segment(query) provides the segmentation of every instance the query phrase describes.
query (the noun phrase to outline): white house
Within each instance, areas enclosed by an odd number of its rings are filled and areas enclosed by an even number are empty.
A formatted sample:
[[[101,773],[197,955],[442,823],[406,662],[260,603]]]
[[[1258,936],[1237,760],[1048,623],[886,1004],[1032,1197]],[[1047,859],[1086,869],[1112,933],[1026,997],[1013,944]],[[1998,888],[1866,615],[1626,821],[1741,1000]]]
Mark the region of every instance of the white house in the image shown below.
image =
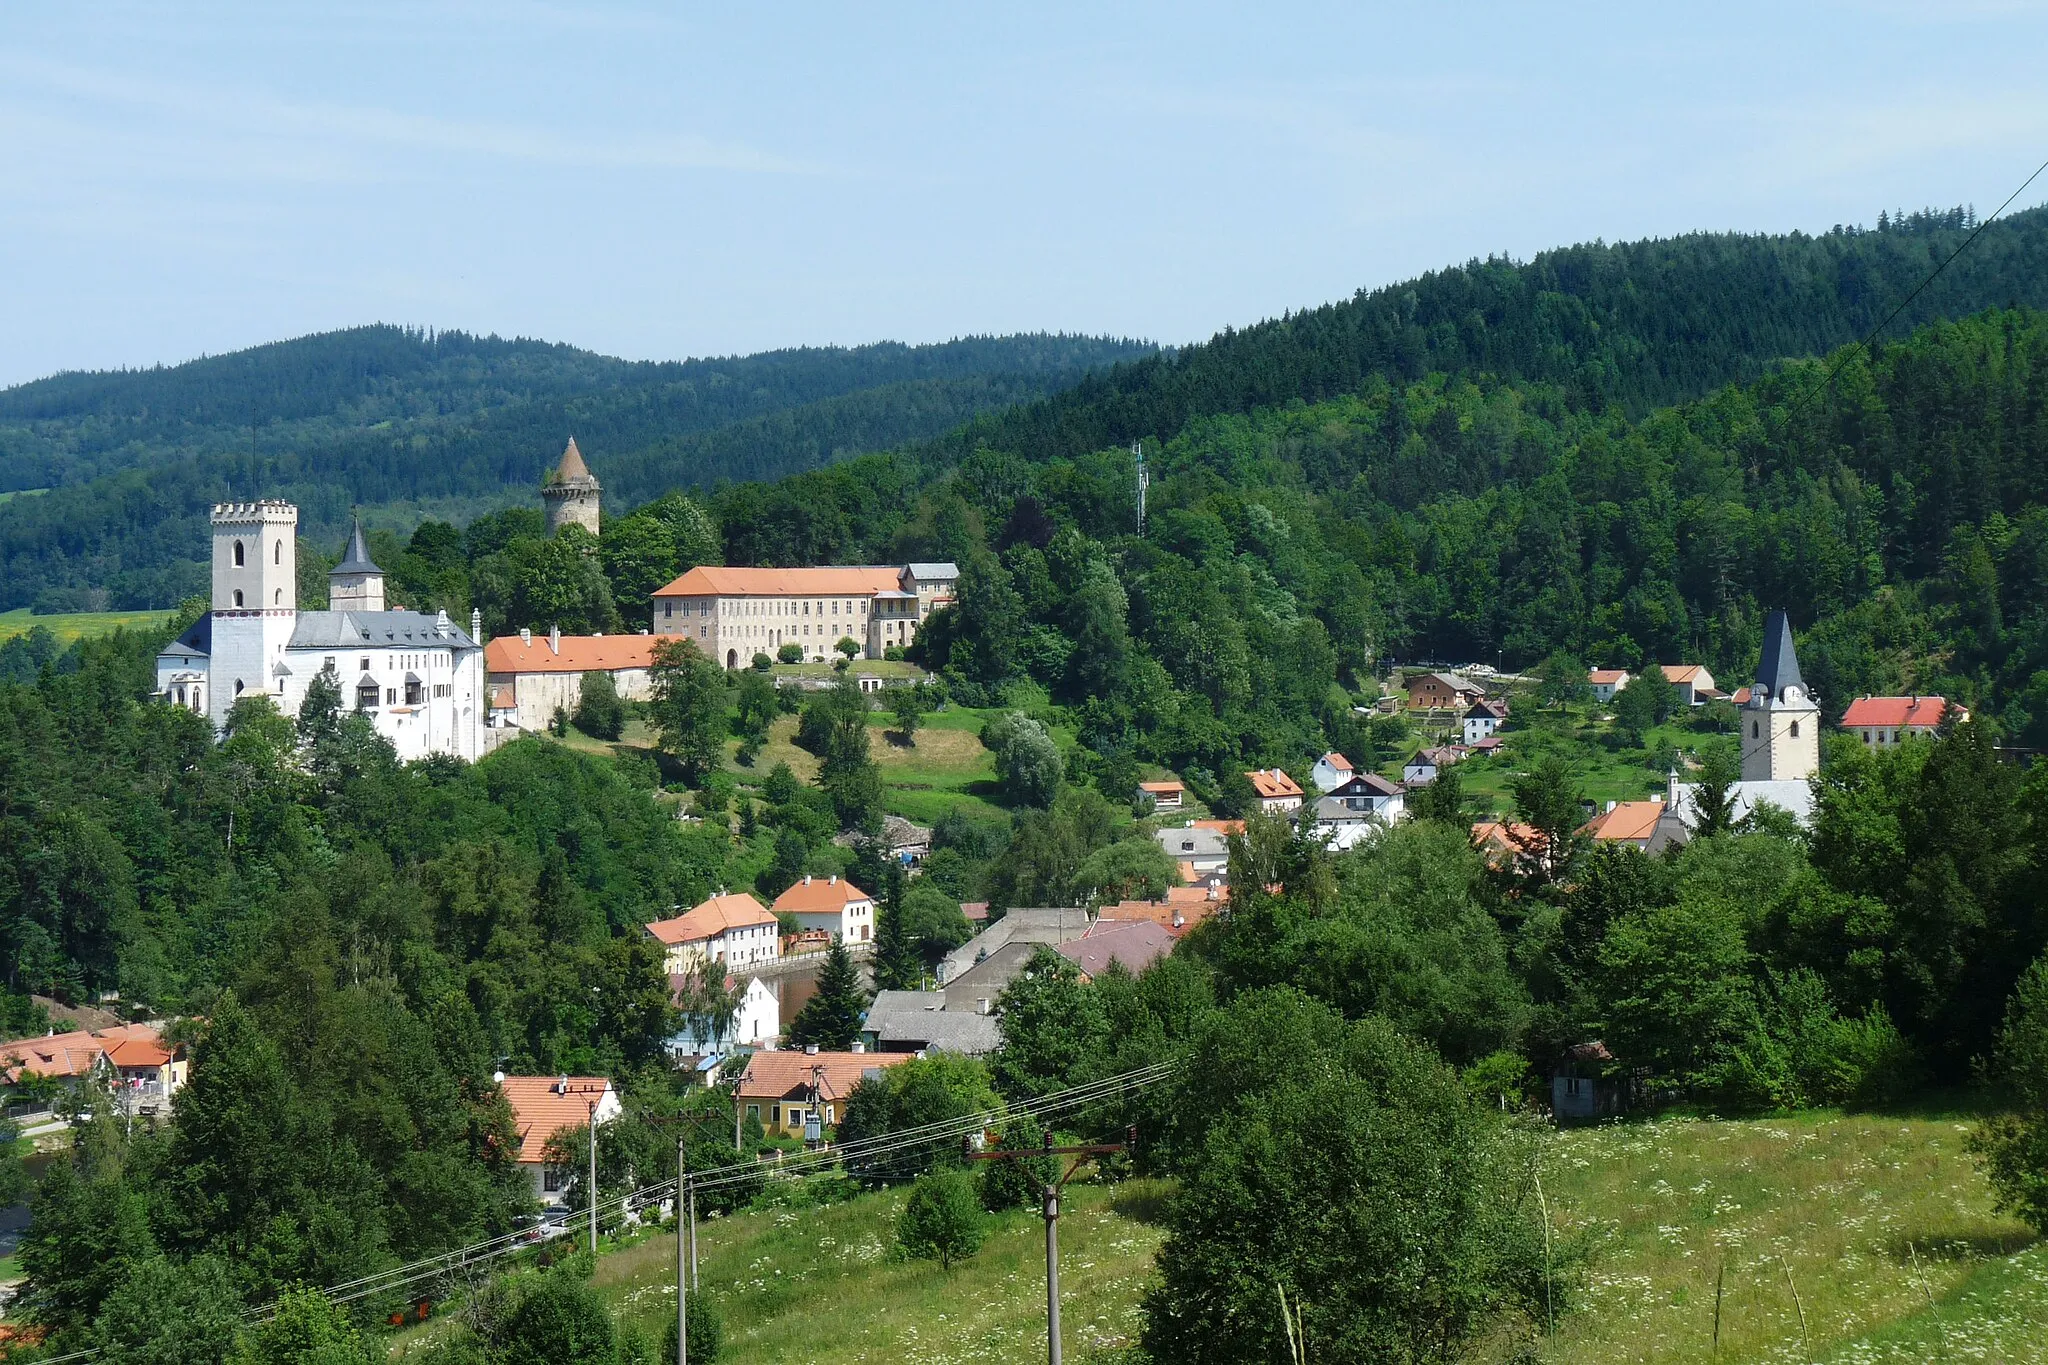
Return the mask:
[[[1348,782],[1333,789],[1319,800],[1317,808],[1318,823],[1342,823],[1358,819],[1372,819],[1389,826],[1404,817],[1405,811],[1405,793],[1402,787],[1374,773],[1359,773]]]
[[[1589,671],[1587,680],[1595,702],[1608,703],[1612,701],[1616,693],[1627,685],[1631,676],[1626,669],[1594,669]]]
[[[1891,747],[1911,737],[1933,735],[1953,711],[1957,720],[1968,721],[1969,713],[1963,708],[1950,704],[1943,697],[1930,695],[1906,697],[1861,697],[1851,702],[1842,719],[1842,727],[1859,738],[1864,745],[1871,747]]]
[[[1299,809],[1303,801],[1303,792],[1295,780],[1283,770],[1275,768],[1249,771],[1245,774],[1252,784],[1262,812],[1269,814],[1285,814]]]
[[[1703,665],[1681,665],[1666,666],[1663,671],[1675,691],[1678,704],[1686,706],[1702,705],[1718,691],[1712,675]]]
[[[329,672],[340,689],[343,707],[367,716],[404,761],[441,753],[473,761],[479,756],[486,707],[481,648],[445,615],[385,608],[384,573],[369,558],[359,523],[354,527],[343,560],[330,574],[329,610],[298,611],[296,584],[296,506],[278,501],[218,504],[212,510],[212,579],[210,611],[158,655],[156,696],[205,716],[221,731],[236,700],[245,696],[269,696],[282,714],[295,716],[316,677]]]
[[[1403,783],[1411,787],[1426,785],[1433,781],[1441,770],[1462,760],[1466,752],[1455,746],[1438,746],[1419,750],[1403,765]]]
[[[562,636],[557,628],[542,637],[522,628],[517,634],[494,638],[484,647],[485,669],[492,718],[495,724],[509,708],[512,727],[535,732],[548,726],[557,708],[572,713],[580,703],[583,677],[592,672],[609,672],[618,695],[628,701],[645,700],[652,696],[653,651],[657,641],[652,635]]]
[[[777,915],[792,915],[803,930],[820,930],[836,935],[847,944],[865,943],[873,940],[875,907],[871,896],[850,882],[837,876],[822,878],[806,875],[775,900],[773,908]]]
[[[1464,742],[1467,747],[1477,746],[1480,742],[1493,736],[1504,721],[1508,713],[1508,704],[1499,700],[1482,699],[1474,704],[1465,714],[1462,721]]]
[[[780,1003],[775,991],[759,977],[727,977],[726,987],[738,993],[738,1010],[724,1031],[713,1030],[703,1021],[684,1015],[682,1028],[667,1040],[665,1046],[674,1058],[724,1057],[734,1050],[772,1046],[780,1034]],[[682,983],[680,976],[671,976],[672,990],[679,989]]]
[[[703,961],[719,964],[730,974],[749,966],[777,960],[781,954],[777,917],[747,893],[715,895],[682,915],[645,925],[645,932],[665,948],[665,971],[672,976],[682,975],[694,962]]]
[[[1175,862],[1188,864],[1197,875],[1227,869],[1229,860],[1228,841],[1231,834],[1243,832],[1242,821],[1192,821],[1188,826],[1159,829],[1153,837]]]
[[[536,1200],[545,1208],[556,1208],[565,1202],[571,1183],[582,1174],[547,1163],[544,1152],[550,1139],[561,1130],[586,1129],[614,1121],[623,1113],[619,1097],[608,1078],[571,1076],[509,1076],[501,1074],[495,1077],[512,1111],[519,1147],[517,1164],[532,1179]]]
[[[1327,794],[1352,779],[1355,770],[1349,759],[1339,752],[1330,751],[1318,758],[1311,771],[1312,781],[1319,791]]]

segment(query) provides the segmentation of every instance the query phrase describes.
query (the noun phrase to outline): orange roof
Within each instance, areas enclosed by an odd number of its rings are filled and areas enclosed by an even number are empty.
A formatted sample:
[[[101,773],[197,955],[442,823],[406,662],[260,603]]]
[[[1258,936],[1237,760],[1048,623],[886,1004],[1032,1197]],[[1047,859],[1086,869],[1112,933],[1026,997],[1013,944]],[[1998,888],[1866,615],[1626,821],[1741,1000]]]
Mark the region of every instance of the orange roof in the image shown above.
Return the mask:
[[[562,636],[559,640],[559,654],[544,635],[534,635],[529,643],[517,634],[492,638],[485,647],[486,674],[607,671],[651,667],[654,647],[664,638],[650,635]]]
[[[1752,690],[1748,684],[1734,691],[1728,699],[1733,704],[1737,706],[1745,706],[1751,698]]]
[[[1648,840],[1664,810],[1662,800],[1650,800],[1618,802],[1610,809],[1595,817],[1580,830],[1598,842],[1635,842]]]
[[[1331,751],[1323,755],[1322,761],[1333,770],[1345,772],[1353,771],[1353,765],[1347,757],[1336,751]]]
[[[511,683],[489,685],[488,694],[489,706],[494,709],[510,709],[517,706],[516,685]]]
[[[1184,793],[1184,785],[1178,781],[1158,781],[1156,782],[1142,782],[1138,784],[1141,791],[1156,794]]]
[[[8,1065],[0,1077],[12,1083],[24,1072],[55,1079],[86,1075],[101,1055],[122,1052],[118,1058],[109,1058],[118,1066],[159,1066],[171,1058],[155,1028],[145,1024],[130,1024],[99,1031],[78,1031],[0,1043],[0,1059],[19,1058],[19,1065]],[[156,1062],[147,1060],[148,1056],[161,1054]]]
[[[541,1163],[547,1141],[561,1129],[583,1127],[589,1122],[589,1100],[611,1090],[608,1078],[567,1076],[568,1094],[555,1093],[561,1077],[529,1076],[504,1076],[499,1083],[512,1111],[520,1143],[518,1162]]]
[[[1225,835],[1244,834],[1244,820],[1206,819],[1191,821],[1189,827],[1204,829]]]
[[[1170,888],[1167,898],[1161,901],[1127,900],[1104,906],[1098,912],[1098,923],[1150,922],[1165,928],[1171,936],[1178,938],[1209,918],[1221,904],[1200,887]]]
[[[653,597],[686,596],[750,596],[865,595],[899,589],[901,569],[887,566],[842,566],[803,568],[768,568],[696,566],[654,593]]]
[[[1246,773],[1260,798],[1281,798],[1291,796],[1299,797],[1303,794],[1301,789],[1288,774],[1278,768],[1270,770],[1253,770]]]
[[[1844,727],[1933,728],[1940,724],[1950,704],[1941,696],[1915,696],[1911,697],[1864,697],[1851,702],[1841,721]]]
[[[816,913],[837,912],[850,902],[873,899],[848,880],[835,876],[820,879],[807,874],[775,900],[774,908],[777,912],[798,913]]]
[[[1542,831],[1535,826],[1516,822],[1484,821],[1471,826],[1471,841],[1475,847],[1490,853],[1533,854],[1540,850],[1544,842]]]
[[[682,915],[645,925],[647,932],[658,941],[666,945],[703,941],[716,937],[731,929],[778,923],[776,917],[748,893],[715,895]]]
[[[1621,683],[1627,676],[1626,670],[1618,669],[1594,669],[1589,672],[1588,678],[1590,683],[1594,685],[1608,685]]]
[[[1674,684],[1690,683],[1696,681],[1705,670],[1700,665],[1673,665],[1662,669],[1668,681]]]
[[[787,1049],[754,1053],[738,1085],[739,1096],[758,1099],[808,1098],[815,1079],[821,1100],[842,1100],[867,1072],[912,1060],[912,1053],[863,1053],[824,1051],[815,1053]]]

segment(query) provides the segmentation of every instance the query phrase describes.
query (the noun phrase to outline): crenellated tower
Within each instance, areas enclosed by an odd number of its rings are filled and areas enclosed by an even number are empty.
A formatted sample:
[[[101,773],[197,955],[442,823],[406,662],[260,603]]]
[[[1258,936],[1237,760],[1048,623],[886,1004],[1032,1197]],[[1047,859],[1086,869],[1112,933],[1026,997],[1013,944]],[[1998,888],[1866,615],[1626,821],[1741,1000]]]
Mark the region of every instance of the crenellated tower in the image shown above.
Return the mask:
[[[217,726],[223,724],[237,697],[253,693],[277,693],[284,666],[283,655],[296,621],[296,506],[280,501],[216,504],[212,510],[212,585],[211,604],[212,676],[207,710]]]
[[[551,535],[569,524],[581,525],[595,537],[600,533],[601,484],[591,473],[571,435],[559,464],[542,486],[541,494],[546,504],[547,527]]]

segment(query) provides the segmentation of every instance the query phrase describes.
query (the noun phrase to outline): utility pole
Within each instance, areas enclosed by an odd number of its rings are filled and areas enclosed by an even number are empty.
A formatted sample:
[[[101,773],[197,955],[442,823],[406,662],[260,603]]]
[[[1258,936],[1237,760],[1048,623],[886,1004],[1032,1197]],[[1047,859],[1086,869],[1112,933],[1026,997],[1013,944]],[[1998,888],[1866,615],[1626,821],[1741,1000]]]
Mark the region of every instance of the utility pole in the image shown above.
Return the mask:
[[[587,1085],[572,1087],[565,1073],[553,1087],[556,1094],[566,1096],[573,1093],[585,1096],[588,1109],[588,1167],[587,1182],[589,1246],[593,1261],[597,1254],[598,1226],[596,1109],[603,1095],[609,1092],[610,1086],[608,1080],[594,1086]]]
[[[1041,1208],[1046,1234],[1047,1306],[1048,1337],[1047,1350],[1048,1365],[1063,1365],[1059,1305],[1057,1225],[1060,1211],[1060,1192],[1085,1162],[1097,1156],[1134,1151],[1136,1143],[1135,1127],[1127,1127],[1125,1142],[1056,1147],[1051,1129],[1044,1129],[1042,1148],[975,1152],[970,1139],[963,1139],[963,1155],[970,1160],[1015,1160],[1031,1158],[1053,1159],[1057,1170],[1057,1157],[1075,1157],[1062,1175],[1041,1182]]]
[[[690,1297],[682,1280],[682,1183],[684,1179],[684,1154],[690,1145],[689,1134],[676,1134],[676,1365],[690,1365]],[[690,1228],[690,1240],[695,1241],[696,1228]]]
[[[699,1274],[698,1237],[694,1181],[690,1181],[688,1193],[689,1249],[691,1288],[694,1292],[702,1287]]]

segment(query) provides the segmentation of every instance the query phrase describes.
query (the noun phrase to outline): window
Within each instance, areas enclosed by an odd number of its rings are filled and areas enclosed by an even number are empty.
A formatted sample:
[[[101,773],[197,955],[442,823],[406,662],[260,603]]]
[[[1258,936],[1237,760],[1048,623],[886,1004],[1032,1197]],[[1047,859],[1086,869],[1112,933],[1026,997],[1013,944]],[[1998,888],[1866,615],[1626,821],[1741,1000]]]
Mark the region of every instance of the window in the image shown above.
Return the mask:
[[[233,604],[238,608],[244,606],[244,594],[242,590],[236,589],[233,593]]]
[[[232,553],[232,562],[235,567],[243,567],[245,563],[245,548],[243,542],[238,540],[233,542]]]
[[[386,700],[387,705],[397,705],[397,690],[395,687],[385,688]]]
[[[369,657],[365,656],[360,658],[358,667],[360,671],[367,672],[371,666],[371,661]]]
[[[273,605],[281,605],[282,596],[281,589],[275,589],[273,597]]]
[[[359,711],[374,710],[378,705],[378,696],[379,688],[375,682],[366,680],[358,685],[356,706]]]
[[[567,1183],[564,1170],[554,1166],[545,1166],[543,1173],[543,1190],[547,1193],[559,1193]]]
[[[748,1119],[758,1123],[760,1120],[760,1106],[757,1104],[750,1104],[746,1106],[746,1115]]]
[[[1757,738],[1760,734],[1760,728],[1758,722],[1752,721],[1752,738]]]
[[[787,1108],[785,1126],[794,1127],[802,1125],[805,1121],[805,1109],[800,1106],[792,1106]]]
[[[1790,725],[1789,733],[1791,738],[1799,738],[1799,722],[1793,721]]]
[[[336,659],[332,656],[328,656],[323,659],[323,669],[334,669],[336,666]]]
[[[274,547],[274,564],[281,565],[281,554],[283,541],[279,540]]]

